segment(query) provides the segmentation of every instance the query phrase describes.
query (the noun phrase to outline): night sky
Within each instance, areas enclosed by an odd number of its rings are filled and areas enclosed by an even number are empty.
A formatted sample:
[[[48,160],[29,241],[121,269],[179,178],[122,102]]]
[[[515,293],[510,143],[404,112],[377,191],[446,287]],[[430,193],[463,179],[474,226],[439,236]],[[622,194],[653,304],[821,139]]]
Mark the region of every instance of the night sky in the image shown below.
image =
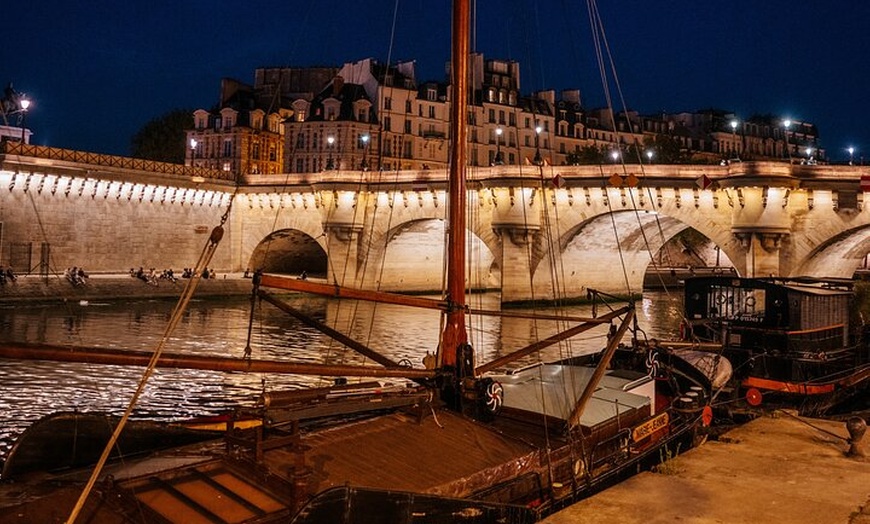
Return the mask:
[[[150,120],[176,108],[210,108],[218,102],[220,79],[227,76],[252,84],[254,68],[274,66],[331,66],[370,57],[383,61],[416,60],[419,80],[441,80],[449,53],[449,2],[415,0],[397,3],[380,0],[350,2],[341,0],[228,2],[216,1],[32,1],[7,2],[3,7],[4,33],[0,55],[0,80],[33,99],[26,125],[34,131],[32,143],[111,154],[128,155],[131,136]],[[713,107],[736,112],[740,117],[768,113],[816,123],[831,160],[846,160],[851,145],[870,162],[870,66],[870,1],[708,0],[602,0],[599,8],[626,106],[642,113],[693,111]],[[580,88],[584,106],[591,108],[606,105],[595,59],[586,2],[567,0],[478,0],[476,50],[488,57],[520,61],[522,90]]]

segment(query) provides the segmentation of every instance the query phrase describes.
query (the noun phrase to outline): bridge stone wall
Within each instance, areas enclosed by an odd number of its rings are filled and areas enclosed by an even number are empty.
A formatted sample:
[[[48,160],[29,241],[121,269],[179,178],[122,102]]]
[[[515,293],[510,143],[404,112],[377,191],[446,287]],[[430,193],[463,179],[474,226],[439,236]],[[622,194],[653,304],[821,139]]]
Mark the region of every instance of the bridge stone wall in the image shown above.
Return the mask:
[[[582,297],[590,288],[619,293],[640,291],[644,275],[663,245],[686,228],[693,228],[713,242],[740,274],[760,276],[851,276],[870,249],[870,212],[864,208],[860,179],[867,171],[864,167],[799,166],[780,163],[739,163],[726,166],[568,167],[504,166],[472,170],[469,183],[470,246],[474,252],[467,276],[470,287],[501,289],[503,301]],[[432,291],[439,288],[445,212],[445,172],[435,171],[385,173],[332,172],[276,177],[250,177],[238,188],[227,181],[109,169],[7,156],[0,166],[0,264],[16,263],[18,272],[33,269],[40,261],[41,244],[50,244],[50,271],[81,265],[93,272],[119,272],[136,266],[179,269],[194,265],[211,231],[233,202],[225,224],[226,234],[210,265],[223,272],[239,271],[291,256],[323,264],[324,274],[332,282],[402,291]],[[30,245],[30,268],[19,266]]]

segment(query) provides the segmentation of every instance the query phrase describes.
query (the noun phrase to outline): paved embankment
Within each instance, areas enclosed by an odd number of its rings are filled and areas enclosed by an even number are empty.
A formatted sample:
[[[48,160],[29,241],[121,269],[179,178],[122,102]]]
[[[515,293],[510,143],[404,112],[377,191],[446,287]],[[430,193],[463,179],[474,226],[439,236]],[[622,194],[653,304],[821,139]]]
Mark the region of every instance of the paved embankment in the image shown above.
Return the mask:
[[[798,419],[782,414],[777,417],[763,417],[731,430],[717,441],[710,441],[667,462],[659,473],[645,472],[545,519],[544,524],[652,524],[663,523],[718,524],[804,524],[870,524],[870,460],[846,457],[848,435],[844,423],[813,419]],[[864,450],[870,450],[869,435],[864,437]],[[844,438],[837,438],[826,431]]]
[[[141,298],[178,298],[188,281],[182,278],[174,282],[160,279],[156,286],[126,275],[114,275],[92,275],[84,285],[74,286],[65,278],[51,275],[47,279],[36,276],[18,277],[14,283],[8,282],[0,288],[0,303],[52,301],[72,301],[106,299]],[[242,278],[241,274],[219,274],[215,279],[200,279],[195,295],[202,297],[215,297],[251,294],[251,278]]]

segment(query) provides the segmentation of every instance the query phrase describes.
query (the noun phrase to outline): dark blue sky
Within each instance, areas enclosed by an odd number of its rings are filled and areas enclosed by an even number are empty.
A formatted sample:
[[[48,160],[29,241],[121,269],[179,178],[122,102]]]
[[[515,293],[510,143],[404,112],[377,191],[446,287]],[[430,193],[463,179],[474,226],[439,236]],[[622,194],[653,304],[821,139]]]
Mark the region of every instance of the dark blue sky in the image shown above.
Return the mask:
[[[395,37],[390,42],[395,1],[375,0],[352,2],[342,0],[245,2],[140,0],[71,2],[34,0],[4,4],[4,36],[0,54],[0,83],[11,83],[35,101],[27,120],[35,143],[112,154],[128,154],[131,136],[148,121],[176,108],[209,108],[217,102],[221,77],[232,77],[250,83],[256,67],[336,65],[372,56],[382,61],[416,59],[420,80],[441,79],[449,53],[449,1],[414,0],[399,2]],[[745,118],[754,113],[771,113],[817,123],[830,158],[843,159],[850,144],[870,158],[870,70],[866,61],[870,53],[870,1],[729,0],[602,0],[600,10],[627,106],[643,113],[690,111],[711,107],[732,110]],[[522,90],[580,88],[585,107],[604,106],[603,88],[593,54],[586,3],[574,0],[479,0],[476,49],[488,57],[518,60],[522,66]]]

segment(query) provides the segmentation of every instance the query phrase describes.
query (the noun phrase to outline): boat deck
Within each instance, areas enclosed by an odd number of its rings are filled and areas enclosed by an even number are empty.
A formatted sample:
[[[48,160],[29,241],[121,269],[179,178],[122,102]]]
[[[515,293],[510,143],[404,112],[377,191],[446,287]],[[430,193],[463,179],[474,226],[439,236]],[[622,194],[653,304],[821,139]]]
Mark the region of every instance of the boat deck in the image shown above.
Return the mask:
[[[386,415],[303,436],[302,441],[305,451],[305,466],[311,469],[309,492],[318,492],[328,488],[346,485],[462,497],[470,494],[485,484],[478,484],[508,466],[515,470],[535,466],[537,450],[534,446],[505,436],[486,426],[441,408],[419,421],[414,416],[400,413]],[[290,448],[281,448],[265,452],[265,464],[274,471],[287,471],[297,464],[297,454]]]

